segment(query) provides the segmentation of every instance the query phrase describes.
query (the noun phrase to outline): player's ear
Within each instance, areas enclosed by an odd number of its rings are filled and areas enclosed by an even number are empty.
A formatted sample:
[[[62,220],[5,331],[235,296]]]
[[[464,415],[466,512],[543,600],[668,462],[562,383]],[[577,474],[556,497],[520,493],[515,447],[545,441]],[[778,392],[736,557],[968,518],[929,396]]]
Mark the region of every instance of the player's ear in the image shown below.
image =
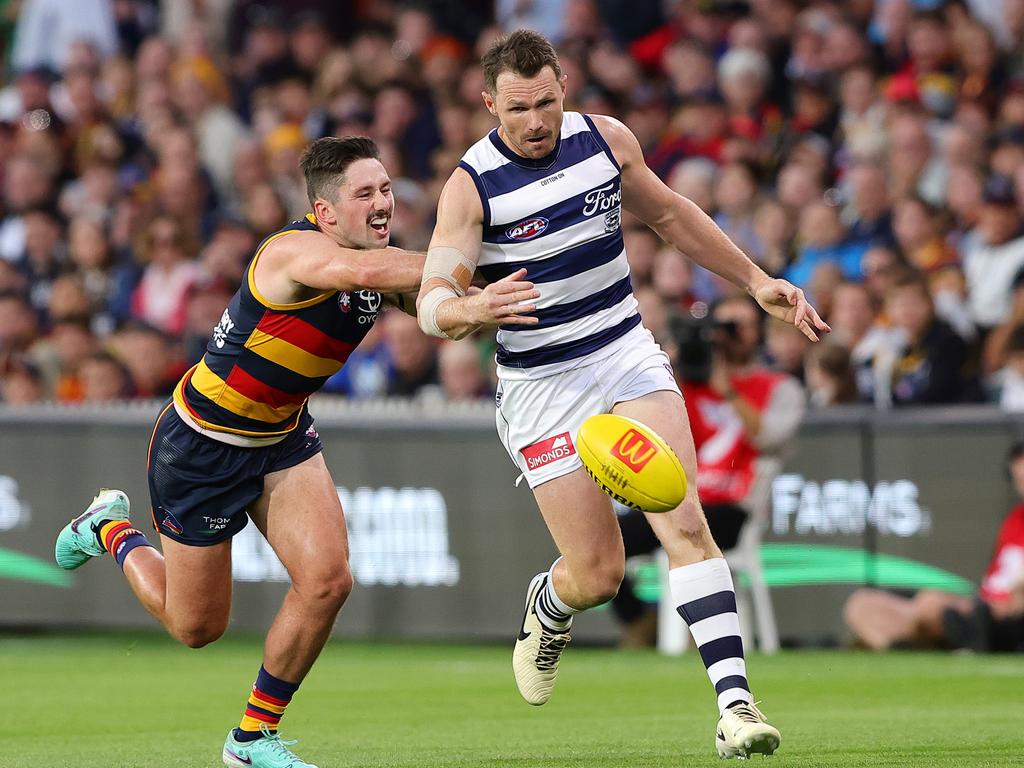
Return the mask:
[[[317,221],[329,226],[334,226],[337,222],[337,216],[332,205],[322,198],[317,198],[313,206],[313,212]]]
[[[496,108],[493,97],[488,90],[483,90],[481,94],[485,107],[492,115],[497,116]]]
[[[563,96],[566,94],[567,78],[567,73],[563,73],[560,78],[559,81],[561,88]]]

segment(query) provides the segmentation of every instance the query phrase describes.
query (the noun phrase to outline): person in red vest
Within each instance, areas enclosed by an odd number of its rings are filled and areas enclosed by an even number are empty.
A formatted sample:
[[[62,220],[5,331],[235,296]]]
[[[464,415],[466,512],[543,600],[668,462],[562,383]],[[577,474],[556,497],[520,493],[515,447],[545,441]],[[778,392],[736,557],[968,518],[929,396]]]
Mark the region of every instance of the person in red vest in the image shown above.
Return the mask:
[[[763,455],[782,453],[795,437],[806,408],[803,388],[793,377],[766,368],[758,358],[762,337],[759,311],[748,297],[739,295],[722,299],[711,312],[711,322],[692,322],[686,318],[672,325],[676,343],[675,368],[678,373],[697,453],[697,488],[712,537],[723,552],[735,547],[750,512],[757,459]],[[652,645],[656,628],[656,614],[652,607],[635,597],[628,574],[611,606],[624,626],[623,647]],[[659,544],[641,512],[623,510],[618,519],[623,536],[627,558],[653,551]]]
[[[862,588],[851,594],[844,608],[845,621],[858,643],[872,650],[886,650],[899,647],[928,648],[969,648],[980,651],[1024,651],[1024,501],[1011,509],[1001,525],[990,564],[974,597],[935,590],[921,590],[910,598],[878,589]],[[1018,498],[1024,500],[1024,441],[1018,441],[1010,449],[1007,460],[1010,477]]]

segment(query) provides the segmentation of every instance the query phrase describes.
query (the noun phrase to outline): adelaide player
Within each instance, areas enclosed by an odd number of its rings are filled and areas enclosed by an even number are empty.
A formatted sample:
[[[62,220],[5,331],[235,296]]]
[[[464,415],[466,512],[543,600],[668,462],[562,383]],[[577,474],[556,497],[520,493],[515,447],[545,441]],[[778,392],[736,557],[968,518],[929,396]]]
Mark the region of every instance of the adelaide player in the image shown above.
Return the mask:
[[[384,300],[411,311],[420,282],[424,256],[387,247],[394,204],[391,182],[373,141],[362,137],[319,139],[308,148],[301,161],[313,212],[263,240],[252,259],[243,282],[215,328],[203,359],[184,376],[157,420],[149,446],[148,473],[154,527],[160,533],[162,556],[129,520],[129,500],[122,491],[105,490],[58,535],[55,554],[59,566],[70,570],[107,551],[112,554],[141,603],[178,640],[195,649],[217,640],[227,628],[231,602],[231,540],[252,518],[288,571],[292,584],[267,635],[262,663],[239,726],[228,733],[222,753],[224,765],[251,768],[308,767],[276,733],[286,707],[317,658],[352,587],[344,516],[306,400],[340,368],[371,327]],[[515,288],[507,281],[478,293],[482,300]]]
[[[502,323],[498,332],[497,428],[503,444],[528,481],[561,557],[529,584],[524,618],[512,657],[519,692],[533,705],[546,703],[554,684],[560,655],[568,641],[573,614],[608,601],[615,595],[624,571],[623,543],[609,499],[585,473],[573,442],[582,422],[596,413],[613,412],[653,425],[679,456],[690,479],[697,477],[693,441],[668,359],[643,326],[631,288],[620,223],[622,206],[646,223],[666,242],[751,294],[765,311],[796,326],[812,339],[828,328],[794,285],[768,276],[747,258],[696,205],[668,189],[645,164],[639,144],[629,128],[613,118],[562,111],[566,81],[551,43],[537,33],[521,30],[497,40],[484,56],[484,103],[500,125],[469,149],[443,190],[418,300],[419,322],[427,334],[459,339],[483,322],[477,297],[463,295],[475,270],[489,281],[514,278],[534,283],[509,295],[509,317],[531,316],[535,324]],[[709,531],[692,481],[685,499],[675,511],[647,517],[669,557],[672,595],[691,630],[716,692],[720,715],[716,748],[723,758],[774,752],[781,737],[754,705],[747,680],[731,574]]]

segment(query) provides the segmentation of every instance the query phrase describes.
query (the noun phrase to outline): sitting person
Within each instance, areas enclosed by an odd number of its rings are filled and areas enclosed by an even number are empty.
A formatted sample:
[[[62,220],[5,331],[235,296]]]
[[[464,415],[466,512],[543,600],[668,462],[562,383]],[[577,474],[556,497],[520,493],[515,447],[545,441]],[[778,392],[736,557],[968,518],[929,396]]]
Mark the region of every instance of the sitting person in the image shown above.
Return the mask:
[[[859,643],[873,650],[885,650],[896,647],[933,648],[969,647],[977,650],[1000,651],[1024,651],[1024,503],[1020,503],[1009,512],[1000,529],[992,559],[977,594],[973,597],[934,590],[922,590],[912,597],[905,597],[882,590],[865,588],[859,589],[850,596],[844,608],[845,621]],[[1008,459],[1010,473],[1016,493],[1024,501],[1024,440],[1011,446]]]

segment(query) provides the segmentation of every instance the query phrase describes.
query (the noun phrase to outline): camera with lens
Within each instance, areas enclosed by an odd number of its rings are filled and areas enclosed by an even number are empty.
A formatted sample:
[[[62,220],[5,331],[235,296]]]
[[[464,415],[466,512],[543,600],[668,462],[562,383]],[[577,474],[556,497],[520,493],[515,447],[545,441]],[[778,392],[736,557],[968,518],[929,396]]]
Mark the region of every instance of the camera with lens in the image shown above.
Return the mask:
[[[726,341],[737,336],[738,328],[736,321],[716,321],[710,315],[698,316],[689,313],[673,316],[669,322],[669,333],[675,345],[674,368],[681,380],[697,383],[707,383],[711,376],[715,347]]]

